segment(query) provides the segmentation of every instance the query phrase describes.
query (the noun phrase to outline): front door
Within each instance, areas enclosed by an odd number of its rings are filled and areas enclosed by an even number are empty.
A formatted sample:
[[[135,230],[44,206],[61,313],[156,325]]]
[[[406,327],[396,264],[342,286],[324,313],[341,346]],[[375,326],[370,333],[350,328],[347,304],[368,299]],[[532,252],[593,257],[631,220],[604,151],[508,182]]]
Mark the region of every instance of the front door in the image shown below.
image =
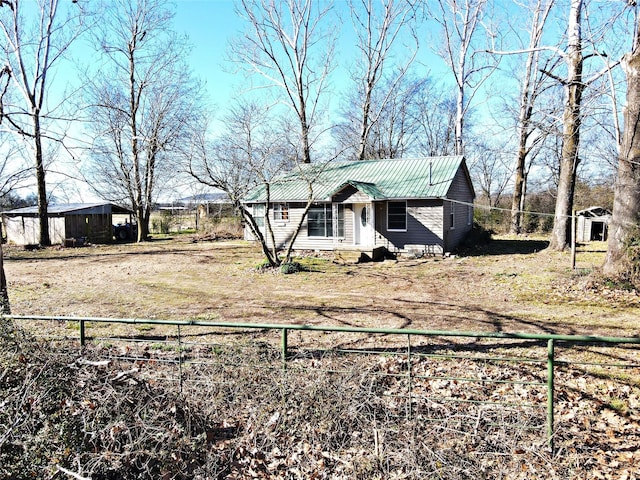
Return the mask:
[[[354,204],[353,213],[354,211],[354,245],[372,246],[373,242],[373,222],[371,204]]]

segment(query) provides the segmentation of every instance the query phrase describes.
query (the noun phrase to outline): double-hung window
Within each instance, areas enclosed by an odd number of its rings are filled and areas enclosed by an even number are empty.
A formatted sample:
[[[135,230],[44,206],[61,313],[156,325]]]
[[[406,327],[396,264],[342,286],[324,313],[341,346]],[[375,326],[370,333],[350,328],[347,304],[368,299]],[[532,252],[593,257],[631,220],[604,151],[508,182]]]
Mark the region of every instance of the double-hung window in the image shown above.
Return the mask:
[[[273,213],[275,221],[289,221],[289,208],[288,204],[284,203],[276,203],[273,207]]]
[[[339,237],[344,237],[344,206],[341,204],[335,204],[335,214],[333,204],[320,204],[311,206],[307,214],[307,233],[309,237],[334,237],[334,221],[337,222],[335,226],[336,230],[335,234]]]
[[[406,201],[391,201],[387,203],[387,229],[391,231],[407,231],[407,206]]]
[[[265,205],[266,204],[254,204],[253,206],[253,210],[252,215],[255,222],[258,227],[264,227]]]

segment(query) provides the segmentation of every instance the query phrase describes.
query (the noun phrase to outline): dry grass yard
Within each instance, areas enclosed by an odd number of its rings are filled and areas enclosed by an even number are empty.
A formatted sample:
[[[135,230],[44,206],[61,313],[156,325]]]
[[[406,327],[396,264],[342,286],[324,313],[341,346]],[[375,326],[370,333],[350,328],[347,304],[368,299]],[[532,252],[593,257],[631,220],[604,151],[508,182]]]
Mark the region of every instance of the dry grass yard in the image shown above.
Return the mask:
[[[475,338],[411,339],[428,354],[411,360],[412,379],[407,383],[406,337],[290,332],[291,352],[312,352],[292,359],[283,372],[278,349],[278,332],[252,331],[250,336],[217,334],[218,348],[201,328],[182,327],[183,341],[194,342],[186,350],[154,342],[175,332],[175,326],[90,324],[87,331],[92,341],[79,359],[77,345],[33,341],[58,333],[77,337],[74,325],[58,322],[22,323],[28,334],[2,323],[0,379],[0,478],[36,478],[291,479],[636,479],[640,470],[640,368],[600,367],[599,362],[638,364],[638,349],[593,347],[559,348],[558,358],[584,361],[557,368],[555,456],[550,455],[545,439],[546,344],[509,341],[498,346]],[[542,333],[640,337],[639,293],[613,284],[597,275],[605,253],[604,243],[579,246],[576,270],[570,268],[570,253],[551,253],[541,239],[498,238],[472,254],[448,257],[400,258],[377,263],[351,264],[313,253],[296,258],[306,269],[291,275],[256,268],[263,261],[257,247],[240,241],[209,242],[185,235],[144,243],[30,251],[5,247],[5,267],[14,315],[74,316],[418,329],[479,332]],[[386,348],[384,355],[316,355],[318,347],[358,350]],[[476,355],[542,358],[540,365],[473,359]],[[162,363],[161,359],[190,358],[180,369],[181,387],[159,377],[177,375],[176,366]],[[139,345],[122,347],[108,338],[134,335]],[[467,383],[465,376],[488,380]]]
[[[587,274],[601,265],[606,245],[595,243],[579,248],[576,271],[570,269],[570,254],[544,252],[545,243],[539,240],[496,239],[485,251],[473,255],[448,258],[432,257],[352,265],[334,262],[328,257],[308,256],[300,259],[309,271],[291,275],[256,270],[262,259],[258,248],[242,242],[195,242],[188,236],[145,243],[67,249],[53,248],[32,252],[5,247],[5,267],[13,312],[17,314],[174,319],[212,319],[228,322],[255,322],[336,325],[448,330],[538,332],[597,335],[633,336],[640,334],[639,297],[635,291],[618,290],[595,284]]]

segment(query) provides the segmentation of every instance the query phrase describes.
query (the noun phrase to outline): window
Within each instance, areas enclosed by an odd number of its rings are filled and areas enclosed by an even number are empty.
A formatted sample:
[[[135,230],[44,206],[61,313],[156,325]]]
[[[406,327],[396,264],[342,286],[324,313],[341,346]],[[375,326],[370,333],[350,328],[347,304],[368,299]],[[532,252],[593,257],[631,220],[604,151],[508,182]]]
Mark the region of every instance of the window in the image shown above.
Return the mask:
[[[388,202],[387,207],[387,229],[394,231],[407,231],[407,220],[406,216],[407,206],[405,201],[396,201],[394,202]]]
[[[337,237],[343,238],[345,236],[344,227],[344,204],[335,204],[335,215],[337,218],[337,222],[336,231]]]
[[[289,208],[288,204],[284,203],[278,203],[273,205],[274,220],[279,221],[289,221]]]
[[[264,227],[265,205],[263,204],[254,204],[253,206],[253,210],[252,215],[254,219],[257,226],[260,227]]]
[[[451,202],[450,209],[450,229],[455,229],[455,205],[452,203]]]
[[[340,204],[333,205],[331,204],[312,205],[307,214],[307,233],[309,237],[334,237],[334,216],[337,220],[336,229],[336,234],[339,238],[344,236],[344,206]]]

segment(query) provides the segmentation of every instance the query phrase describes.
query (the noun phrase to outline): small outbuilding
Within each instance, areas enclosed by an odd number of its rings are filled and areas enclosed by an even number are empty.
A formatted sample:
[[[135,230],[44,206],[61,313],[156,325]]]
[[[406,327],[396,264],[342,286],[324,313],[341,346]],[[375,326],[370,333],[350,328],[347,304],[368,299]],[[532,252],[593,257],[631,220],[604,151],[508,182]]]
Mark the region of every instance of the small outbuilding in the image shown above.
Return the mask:
[[[611,212],[605,208],[599,207],[590,207],[576,212],[577,222],[577,233],[576,238],[577,242],[602,241],[606,241],[608,236],[608,228],[611,218]]]
[[[106,243],[113,241],[113,215],[132,215],[132,210],[110,203],[74,203],[68,204],[49,205],[48,210],[50,239],[53,244],[59,243],[64,244],[69,242],[73,244],[77,242]],[[34,245],[40,243],[40,223],[37,206],[31,206],[2,212],[2,218],[8,242],[18,245]]]

